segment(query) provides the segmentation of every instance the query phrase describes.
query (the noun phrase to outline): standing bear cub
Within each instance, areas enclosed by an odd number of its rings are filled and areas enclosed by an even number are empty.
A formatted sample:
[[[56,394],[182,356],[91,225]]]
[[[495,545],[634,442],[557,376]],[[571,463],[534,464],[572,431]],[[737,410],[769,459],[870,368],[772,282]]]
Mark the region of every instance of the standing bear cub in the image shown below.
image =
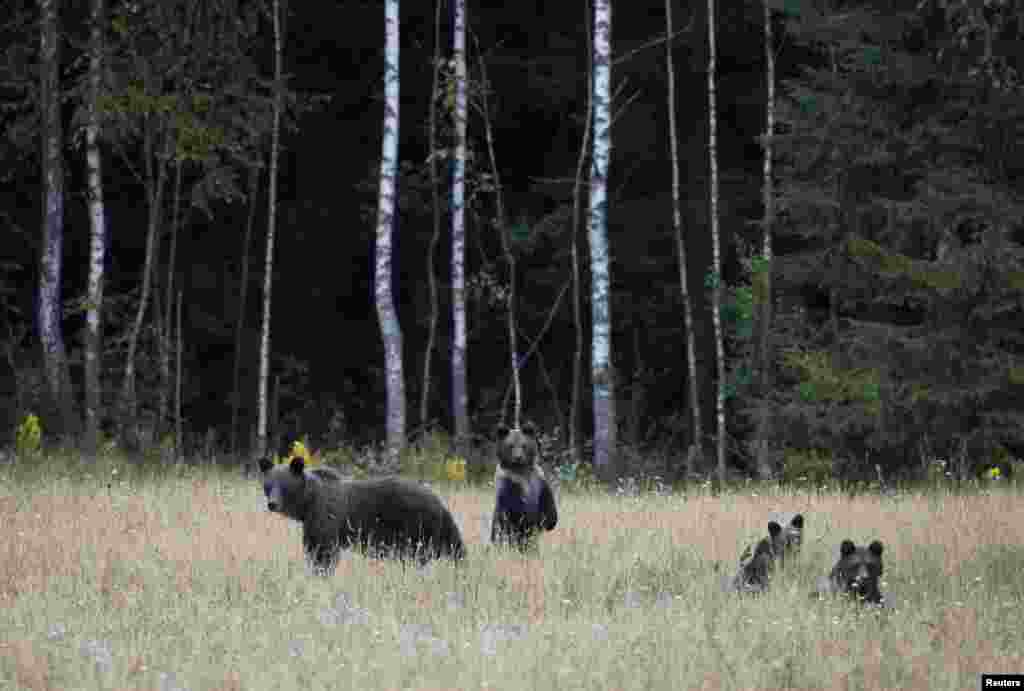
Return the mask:
[[[730,589],[743,593],[761,594],[769,589],[771,578],[777,564],[784,568],[787,555],[791,560],[801,549],[804,524],[804,517],[798,513],[790,521],[784,529],[777,521],[768,521],[768,537],[761,539],[753,548],[748,547],[741,556],[739,569],[731,581]]]
[[[877,540],[866,547],[858,547],[850,540],[843,540],[840,549],[840,557],[828,577],[824,577],[819,581],[818,594],[844,594],[859,601],[879,605],[884,604],[884,598],[880,591],[879,583],[883,568],[882,556],[883,550],[883,543]]]
[[[305,470],[304,460],[296,457],[288,464],[275,465],[264,457],[259,463],[268,509],[302,523],[304,551],[319,571],[328,572],[333,569],[340,549],[357,548],[371,556],[418,560],[421,564],[438,557],[463,558],[465,551],[460,532],[451,514],[436,494],[421,485],[396,478],[384,478],[359,481],[345,481],[339,474]]]
[[[495,475],[496,495],[491,537],[492,543],[509,545],[525,551],[541,530],[549,531],[557,527],[558,515],[554,494],[538,463],[539,450],[534,426],[527,424],[520,428],[509,429],[503,425],[498,426],[496,434],[498,463]]]

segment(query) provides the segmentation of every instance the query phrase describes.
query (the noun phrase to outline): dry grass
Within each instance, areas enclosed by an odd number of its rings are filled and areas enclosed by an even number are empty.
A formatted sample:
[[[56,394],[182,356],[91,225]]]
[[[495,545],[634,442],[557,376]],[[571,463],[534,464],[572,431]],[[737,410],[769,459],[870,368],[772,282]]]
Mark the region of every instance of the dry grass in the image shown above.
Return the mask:
[[[26,482],[0,470],[0,688],[49,689],[537,689],[954,689],[977,688],[981,672],[1024,672],[1024,501],[1010,490],[972,496],[940,494],[881,498],[809,494],[643,496],[627,499],[593,494],[562,494],[562,524],[542,541],[539,556],[524,558],[484,546],[492,495],[483,490],[442,490],[462,528],[470,553],[462,569],[443,562],[423,571],[346,554],[332,578],[313,577],[302,563],[299,526],[266,513],[258,484],[223,475],[196,473],[173,478],[112,482],[55,476]],[[848,536],[860,544],[879,537],[886,544],[886,591],[896,595],[896,611],[881,616],[838,602],[812,602],[808,596],[816,578],[830,568],[840,541]],[[804,551],[767,597],[755,599],[730,596],[719,587],[744,547],[762,534],[772,513],[798,511],[807,517]]]

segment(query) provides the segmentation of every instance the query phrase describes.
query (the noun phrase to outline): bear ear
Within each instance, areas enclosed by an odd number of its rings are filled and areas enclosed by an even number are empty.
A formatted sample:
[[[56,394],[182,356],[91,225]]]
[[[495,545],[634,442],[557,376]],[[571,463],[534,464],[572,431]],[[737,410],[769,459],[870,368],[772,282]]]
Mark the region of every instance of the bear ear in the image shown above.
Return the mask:
[[[508,436],[509,428],[503,423],[499,423],[495,429],[494,435],[496,440],[501,440]]]
[[[794,516],[790,523],[790,526],[799,530],[802,530],[804,526],[804,518],[802,514],[798,514]]]
[[[869,551],[876,557],[880,557],[883,552],[883,545],[881,541],[876,540],[871,543],[869,547]]]
[[[537,430],[535,426],[532,422],[526,422],[522,425],[521,429],[523,433],[530,437],[535,437],[537,434]]]
[[[840,552],[842,557],[848,557],[853,554],[856,550],[856,545],[850,540],[844,540],[841,545]]]
[[[293,474],[299,475],[303,474],[305,465],[303,457],[297,457],[292,459],[290,463],[290,469]]]
[[[273,468],[273,463],[270,459],[266,457],[259,458],[258,465],[261,473],[266,474],[269,470]]]
[[[774,521],[770,521],[768,524],[768,531],[770,536],[774,539],[782,532],[782,528],[780,524]]]

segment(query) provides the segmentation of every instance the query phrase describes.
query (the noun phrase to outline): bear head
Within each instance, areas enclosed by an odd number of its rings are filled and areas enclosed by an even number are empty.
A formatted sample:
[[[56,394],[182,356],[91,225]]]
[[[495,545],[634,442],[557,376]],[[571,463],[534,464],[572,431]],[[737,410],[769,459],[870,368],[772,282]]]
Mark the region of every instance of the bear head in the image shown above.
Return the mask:
[[[275,464],[265,457],[259,461],[259,467],[262,475],[264,491],[267,499],[267,508],[272,512],[280,513],[290,518],[301,521],[306,507],[309,501],[309,493],[308,484],[314,481],[305,470],[304,459],[295,457],[289,464]]]
[[[498,461],[501,466],[510,470],[521,470],[533,467],[539,455],[539,448],[536,438],[536,431],[532,424],[526,423],[520,428],[510,429],[503,425],[499,425],[496,431]]]
[[[882,555],[883,551],[883,544],[876,540],[867,547],[858,547],[850,540],[843,540],[840,550],[840,558],[832,572],[832,579],[841,591],[868,602],[879,603],[882,599],[879,587],[879,582],[883,569]]]
[[[800,514],[796,514],[785,528],[775,521],[770,521],[768,527],[774,556],[784,565],[787,555],[794,555],[799,552],[802,546],[802,538],[804,523],[804,517]]]

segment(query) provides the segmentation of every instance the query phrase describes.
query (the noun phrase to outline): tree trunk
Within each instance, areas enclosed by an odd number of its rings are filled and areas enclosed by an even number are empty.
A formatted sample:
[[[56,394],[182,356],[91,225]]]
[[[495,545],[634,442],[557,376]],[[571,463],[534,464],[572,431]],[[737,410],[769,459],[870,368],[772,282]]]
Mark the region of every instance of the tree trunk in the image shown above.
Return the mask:
[[[85,430],[82,447],[87,457],[94,459],[99,447],[99,416],[102,405],[101,377],[102,373],[102,312],[107,234],[103,193],[101,152],[99,146],[100,117],[98,103],[102,87],[105,13],[105,0],[93,0],[90,46],[89,86],[89,118],[85,133],[89,215],[90,219],[90,254],[86,317],[85,348]]]
[[[436,339],[439,305],[438,291],[434,260],[440,240],[441,226],[441,204],[438,185],[437,148],[437,100],[439,96],[439,75],[441,71],[440,44],[441,0],[435,0],[434,48],[431,97],[428,130],[428,153],[430,172],[433,224],[426,262],[430,310],[428,321],[427,343],[425,347],[421,391],[419,424],[426,431],[431,423],[429,409],[430,400],[432,363]],[[447,105],[448,101],[442,98],[442,103]]]
[[[386,359],[387,433],[387,458],[390,469],[396,468],[405,443],[405,401],[402,356],[402,335],[394,303],[392,288],[392,245],[396,197],[399,118],[399,0],[385,0],[386,49],[385,54],[385,101],[378,215],[376,233],[376,262],[375,285],[376,304]]]
[[[668,86],[668,101],[672,174],[673,223],[679,269],[680,293],[684,312],[689,398],[692,423],[690,450],[687,454],[686,469],[687,476],[691,477],[697,472],[703,441],[702,420],[699,397],[699,383],[697,377],[696,351],[692,301],[689,294],[686,246],[682,224],[680,197],[680,179],[678,157],[674,68],[672,45],[673,27],[671,4],[672,0],[666,0],[666,39]]]
[[[144,136],[146,163],[146,174],[145,178],[148,209],[147,237],[140,298],[129,336],[121,396],[121,416],[122,439],[129,448],[136,448],[138,444],[136,375],[135,370],[135,358],[146,311],[150,298],[155,249],[162,209],[166,174],[165,156],[160,156],[155,164],[158,168],[155,181],[153,175],[154,158],[152,148],[153,132],[148,126]],[[163,131],[166,154],[170,153],[171,139],[169,132]]]
[[[41,43],[40,63],[44,200],[39,295],[37,303],[37,318],[46,378],[55,413],[54,426],[58,435],[74,435],[78,430],[74,417],[73,398],[62,330],[62,305],[60,289],[62,270],[63,218],[64,193],[59,75],[60,60],[59,39],[59,0],[40,0]]]
[[[769,431],[769,417],[765,400],[771,390],[773,378],[770,338],[772,325],[773,289],[772,283],[773,259],[772,238],[775,213],[773,178],[773,140],[775,116],[775,61],[771,9],[769,3],[764,2],[764,34],[767,84],[763,194],[764,217],[763,228],[762,266],[755,269],[753,279],[761,284],[754,292],[758,296],[759,316],[757,328],[758,338],[756,360],[756,388],[759,401],[755,437],[755,449],[757,472],[762,480],[771,480],[774,475],[767,436]]]
[[[617,476],[617,428],[615,410],[615,387],[612,352],[610,258],[607,229],[607,180],[611,147],[610,87],[611,77],[611,37],[612,29],[611,0],[594,0],[593,98],[594,118],[594,133],[591,181],[589,239],[591,258],[592,304],[592,369],[594,432],[594,464],[597,475],[610,484]]]
[[[582,393],[582,379],[584,342],[579,254],[579,243],[581,220],[581,206],[583,173],[587,153],[590,148],[590,139],[593,110],[592,89],[587,89],[586,115],[574,181],[573,198],[573,213],[571,230],[572,298],[573,319],[575,342],[573,361],[568,430],[568,440],[572,463],[579,464],[583,456],[583,441],[580,426],[580,397]],[[584,3],[584,28],[589,25],[590,17],[588,13],[589,7]],[[591,61],[588,60],[588,86],[592,78]],[[588,31],[588,57],[593,51]]]
[[[256,457],[261,458],[267,454],[267,394],[270,358],[270,328],[272,296],[274,245],[276,221],[278,159],[280,142],[280,125],[282,105],[281,99],[284,86],[282,80],[283,68],[281,18],[280,0],[273,0],[273,21],[275,64],[272,139],[270,157],[268,204],[268,219],[264,273],[263,315],[260,354],[259,391],[258,395],[259,415],[257,431]]]
[[[170,244],[166,270],[163,306],[159,322],[162,327],[158,336],[160,347],[160,383],[158,395],[157,431],[161,437],[169,427],[170,417],[169,409],[172,398],[171,360],[174,347],[172,340],[172,311],[174,303],[174,277],[179,229],[179,216],[182,181],[182,162],[176,159],[170,234]]]
[[[518,428],[521,422],[522,398],[519,370],[518,343],[515,315],[516,293],[516,263],[509,236],[504,206],[503,189],[495,152],[493,131],[486,94],[490,87],[486,71],[486,64],[482,56],[480,62],[482,83],[485,94],[481,101],[486,138],[495,194],[497,230],[509,272],[509,288],[506,306],[506,318],[514,399],[514,408],[511,426]]]
[[[231,455],[237,454],[237,438],[240,401],[239,383],[242,354],[242,336],[244,327],[249,277],[249,253],[257,208],[256,199],[258,193],[259,175],[260,167],[254,164],[249,167],[249,208],[245,234],[241,251],[241,275],[239,289],[239,298],[238,315],[235,328],[233,373],[232,382],[232,414],[230,438]]]
[[[177,299],[176,312],[176,334],[177,338],[175,400],[175,431],[174,458],[176,462],[184,458],[183,445],[182,400],[182,390],[183,372],[182,368],[183,354],[182,309],[182,292],[179,288]]]
[[[717,460],[718,482],[723,486],[726,479],[726,427],[725,404],[726,368],[724,349],[724,341],[721,318],[722,290],[721,253],[718,212],[719,187],[718,183],[716,89],[715,0],[708,0],[708,32],[709,52],[708,75],[709,125],[710,196],[713,259],[712,313],[715,336],[717,381],[716,396],[717,430]]]
[[[454,4],[453,49],[453,59],[455,63],[455,106],[454,110],[455,150],[452,166],[452,305],[453,315],[452,379],[452,403],[456,442],[460,451],[471,433],[468,414],[465,291],[465,266],[464,182],[466,150],[467,103],[465,34],[465,0],[451,0]]]

